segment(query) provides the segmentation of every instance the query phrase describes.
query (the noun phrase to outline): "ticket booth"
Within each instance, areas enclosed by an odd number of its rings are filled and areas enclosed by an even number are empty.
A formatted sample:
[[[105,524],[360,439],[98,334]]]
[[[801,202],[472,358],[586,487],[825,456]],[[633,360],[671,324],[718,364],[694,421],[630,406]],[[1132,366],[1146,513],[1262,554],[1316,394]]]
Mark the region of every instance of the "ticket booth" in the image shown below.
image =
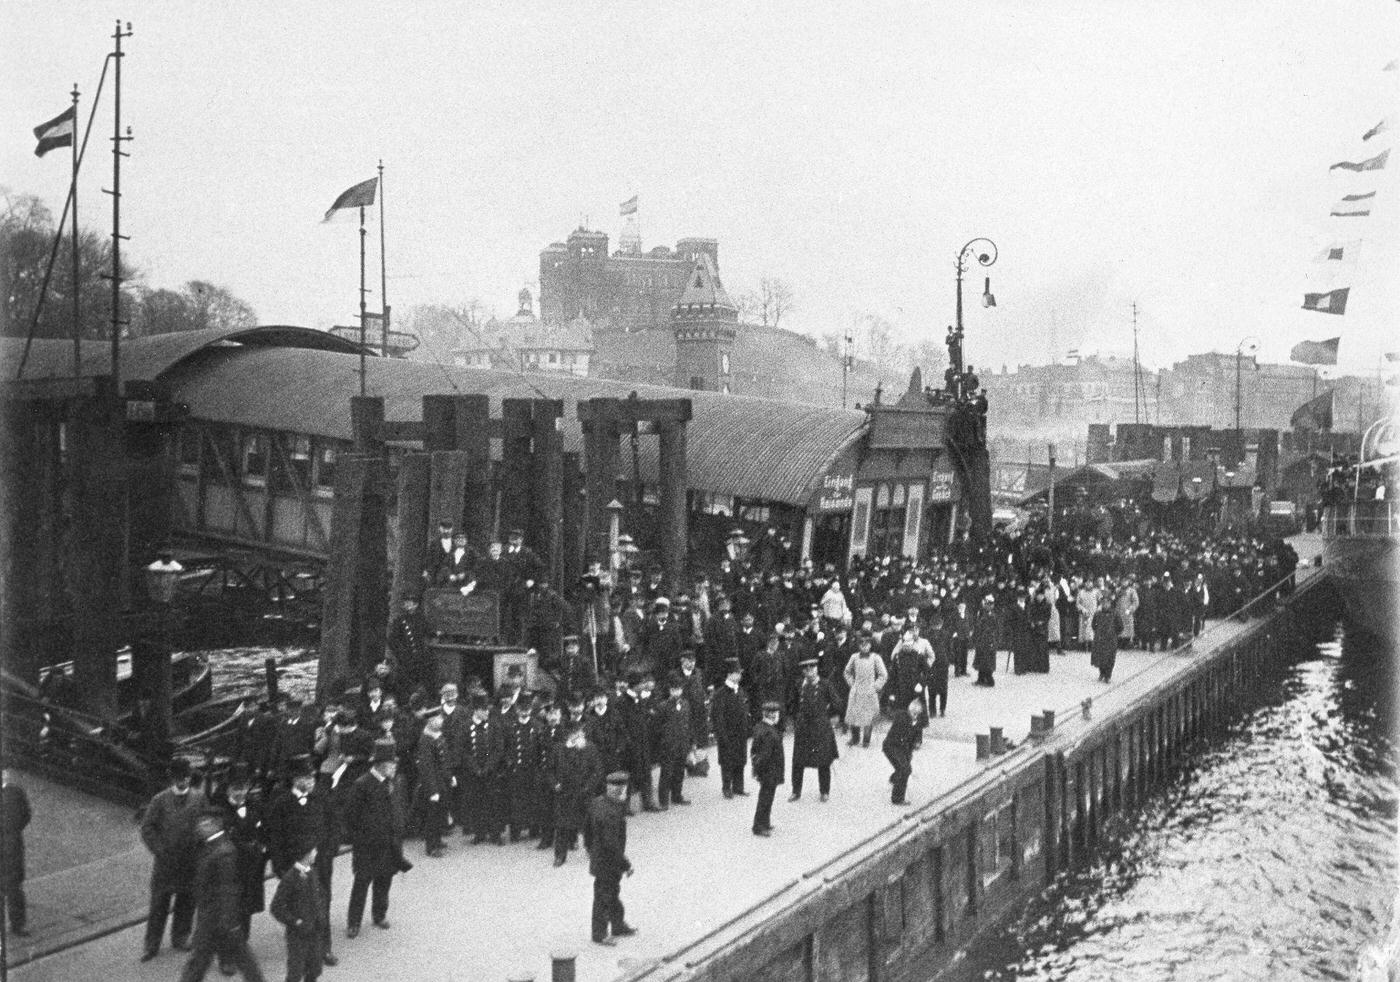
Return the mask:
[[[508,679],[516,679],[524,690],[552,688],[552,679],[539,669],[537,656],[523,648],[502,643],[500,624],[500,597],[493,591],[474,592],[464,596],[455,588],[432,588],[424,592],[423,612],[431,638],[429,644],[441,683],[452,682],[465,692],[467,681],[475,676],[493,696]]]

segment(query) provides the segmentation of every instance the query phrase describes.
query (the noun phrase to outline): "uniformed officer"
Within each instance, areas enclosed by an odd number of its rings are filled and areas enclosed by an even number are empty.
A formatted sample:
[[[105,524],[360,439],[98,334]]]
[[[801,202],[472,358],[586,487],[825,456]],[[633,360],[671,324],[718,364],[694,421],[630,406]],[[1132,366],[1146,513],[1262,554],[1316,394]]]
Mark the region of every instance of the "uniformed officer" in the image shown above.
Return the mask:
[[[759,785],[759,793],[752,828],[753,834],[766,837],[772,833],[771,810],[777,787],[782,783],[785,769],[785,755],[779,723],[781,704],[775,700],[767,700],[762,707],[762,719],[754,728],[752,752],[753,771],[755,779]]]

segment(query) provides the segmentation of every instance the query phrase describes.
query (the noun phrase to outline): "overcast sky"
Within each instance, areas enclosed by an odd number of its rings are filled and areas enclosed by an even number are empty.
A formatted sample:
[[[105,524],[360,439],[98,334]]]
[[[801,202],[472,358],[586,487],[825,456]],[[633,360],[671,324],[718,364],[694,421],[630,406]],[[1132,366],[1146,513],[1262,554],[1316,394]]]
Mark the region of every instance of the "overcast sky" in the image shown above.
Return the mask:
[[[1361,136],[1400,101],[1400,72],[1380,70],[1400,53],[1400,4],[1389,0],[893,3],[360,2],[300,3],[45,2],[0,4],[0,30],[10,41],[0,67],[0,185],[41,196],[58,213],[68,178],[66,151],[35,159],[30,128],[65,108],[75,80],[89,108],[116,16],[134,24],[123,68],[123,119],[136,136],[122,171],[124,247],[154,287],[208,278],[250,301],[265,323],[350,324],[357,310],[358,242],[354,220],[319,224],[334,197],[385,161],[390,304],[481,302],[505,316],[514,312],[516,291],[538,280],[538,251],[584,221],[617,239],[619,202],[638,193],[644,247],[695,235],[718,238],[725,286],[738,294],[767,274],[789,280],[798,301],[789,326],[816,334],[844,330],[855,315],[873,310],[909,336],[943,333],[953,314],[953,256],[968,238],[988,235],[1001,249],[991,273],[998,309],[968,308],[968,359],[979,366],[1045,361],[1070,349],[1131,353],[1131,302],[1139,303],[1143,361],[1158,367],[1198,350],[1228,351],[1257,335],[1265,358],[1281,360],[1296,340],[1343,335],[1342,367],[1373,373],[1380,351],[1395,348],[1400,157],[1378,174],[1328,173],[1329,164],[1378,154],[1400,129],[1363,144]],[[108,220],[110,83],[80,183],[84,222],[100,228]],[[1313,257],[1333,237],[1364,240],[1360,263],[1329,278]],[[1352,287],[1345,317],[1301,311],[1303,291]],[[1330,206],[1346,192],[1378,190],[1370,218],[1328,219]],[[377,289],[378,225],[371,227],[371,279]]]

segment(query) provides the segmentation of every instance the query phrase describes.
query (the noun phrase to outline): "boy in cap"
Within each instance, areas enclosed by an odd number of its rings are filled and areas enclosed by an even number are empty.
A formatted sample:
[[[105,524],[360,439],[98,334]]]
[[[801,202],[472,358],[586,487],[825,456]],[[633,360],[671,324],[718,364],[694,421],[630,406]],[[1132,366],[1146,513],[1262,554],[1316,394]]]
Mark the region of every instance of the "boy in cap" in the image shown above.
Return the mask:
[[[314,841],[307,841],[305,850],[297,861],[280,879],[270,907],[271,916],[284,926],[287,952],[286,982],[315,982],[320,976],[323,963],[324,938],[329,932],[325,900],[321,893],[319,882],[313,871],[317,858],[317,847]]]
[[[917,724],[924,710],[923,699],[915,699],[893,714],[891,726],[884,740],[882,750],[894,769],[889,780],[892,786],[891,803],[898,805],[907,804],[906,793],[908,782],[912,772],[912,757],[918,733]]]
[[[633,867],[626,855],[626,827],[625,804],[631,776],[625,771],[616,771],[607,775],[605,792],[590,803],[584,828],[584,841],[590,857],[590,873],[594,878],[594,890],[591,924],[591,937],[595,944],[612,946],[616,938],[636,934],[636,929],[626,923],[624,906],[620,898],[621,877],[633,875]]]
[[[752,752],[753,774],[759,785],[759,793],[752,828],[753,834],[765,837],[769,836],[773,828],[771,821],[771,810],[777,786],[783,783],[786,763],[781,731],[779,727],[781,704],[776,700],[768,700],[762,704],[762,720],[754,727]]]

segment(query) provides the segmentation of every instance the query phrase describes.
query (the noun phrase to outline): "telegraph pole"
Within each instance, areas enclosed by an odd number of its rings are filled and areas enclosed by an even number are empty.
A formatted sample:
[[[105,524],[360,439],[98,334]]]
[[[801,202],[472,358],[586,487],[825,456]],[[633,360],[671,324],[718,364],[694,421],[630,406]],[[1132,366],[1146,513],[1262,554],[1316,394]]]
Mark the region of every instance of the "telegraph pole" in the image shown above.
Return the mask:
[[[387,302],[387,270],[385,254],[384,199],[384,184],[383,180],[384,166],[381,158],[378,165],[378,191],[380,210],[381,281],[381,354],[384,358],[389,356],[390,312]]]
[[[121,242],[130,237],[120,234],[120,180],[121,158],[129,155],[122,150],[122,143],[132,139],[129,131],[123,136],[121,124],[121,70],[123,54],[121,44],[123,39],[132,36],[131,23],[126,23],[125,32],[119,19],[114,34],[114,109],[113,152],[113,186],[109,193],[113,200],[111,290],[111,372],[115,389],[120,394],[120,338],[122,326],[127,322],[121,318],[121,286],[122,280],[120,264]]]

